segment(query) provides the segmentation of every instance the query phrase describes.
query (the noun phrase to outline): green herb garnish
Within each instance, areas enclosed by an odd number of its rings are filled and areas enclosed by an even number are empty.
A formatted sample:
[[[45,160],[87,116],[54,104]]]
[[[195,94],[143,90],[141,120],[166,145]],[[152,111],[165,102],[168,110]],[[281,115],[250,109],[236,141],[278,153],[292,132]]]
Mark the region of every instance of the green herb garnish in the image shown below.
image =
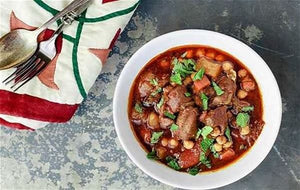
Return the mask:
[[[213,143],[210,147],[210,149],[214,157],[215,158],[219,158],[219,154],[215,149],[213,145]]]
[[[167,111],[165,111],[164,114],[165,116],[173,120],[177,117],[176,116]]]
[[[202,134],[204,140],[205,139],[207,138],[207,134],[208,136],[213,130],[214,129],[210,126],[204,126],[202,129],[201,136]]]
[[[150,80],[150,84],[154,85],[155,86],[159,85],[158,84],[158,83],[157,79],[154,78]]]
[[[202,67],[195,75],[193,78],[193,81],[197,80],[201,80],[203,78],[205,71],[206,70]]]
[[[151,96],[154,96],[161,92],[162,92],[162,88],[160,86],[158,89],[151,93]]]
[[[213,80],[212,83],[212,84],[215,91],[218,96],[222,95],[224,92]]]
[[[157,107],[160,109],[164,102],[164,98],[162,97],[159,102],[158,101]]]
[[[206,167],[211,168],[211,164],[210,161],[206,156],[204,152],[201,152],[200,155],[200,162],[206,166]]]
[[[202,151],[206,153],[209,148],[212,144],[214,140],[215,139],[206,138],[202,140],[200,144],[201,145],[201,149],[204,150]]]
[[[246,148],[247,147],[243,144],[241,144],[239,148],[241,150],[245,150]]]
[[[178,73],[174,73],[176,74],[172,74],[170,78],[170,81],[180,85],[182,85],[182,79],[180,74]]]
[[[170,128],[171,131],[175,131],[178,130],[179,126],[175,124],[172,124]]]
[[[177,162],[175,158],[168,156],[166,159],[167,163],[168,161],[167,165],[176,170],[180,170],[181,169]]]
[[[228,140],[231,141],[232,141],[232,139],[229,127],[227,127],[225,131],[225,134]]]
[[[198,174],[199,172],[199,168],[197,167],[193,167],[189,169],[188,172],[189,174],[194,176]]]
[[[157,143],[160,137],[162,136],[163,132],[153,132],[152,135],[151,139],[151,143],[153,144]]]
[[[187,92],[185,93],[184,93],[186,97],[190,97],[191,95],[191,93]]]
[[[157,159],[156,152],[157,151],[153,150],[147,154],[147,158],[151,160]]]
[[[203,93],[201,93],[201,97],[203,110],[207,110],[208,108],[208,97]]]
[[[243,107],[242,110],[242,111],[246,112],[249,112],[254,110],[254,106],[245,106],[247,107]]]
[[[243,127],[245,127],[249,124],[250,118],[249,114],[245,113],[239,113],[236,118],[236,122],[238,126]]]
[[[139,113],[143,113],[143,110],[142,106],[138,103],[136,103],[134,109],[135,107],[135,110]]]
[[[200,137],[202,130],[198,128],[198,130],[196,134],[196,138],[195,136],[196,140]]]

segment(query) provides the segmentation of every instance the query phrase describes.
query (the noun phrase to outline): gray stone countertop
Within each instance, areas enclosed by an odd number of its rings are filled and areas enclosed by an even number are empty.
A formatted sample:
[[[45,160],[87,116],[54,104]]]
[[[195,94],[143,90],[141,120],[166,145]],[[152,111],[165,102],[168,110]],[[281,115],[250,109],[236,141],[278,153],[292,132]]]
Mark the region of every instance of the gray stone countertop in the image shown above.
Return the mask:
[[[114,127],[112,115],[112,99],[116,83],[122,69],[131,55],[144,44],[155,37],[168,32],[182,29],[193,28],[206,29],[220,32],[237,38],[251,46],[266,62],[274,73],[281,91],[283,106],[283,116],[280,132],[275,144],[265,160],[251,173],[242,179],[221,189],[245,189],[254,190],[259,189],[282,190],[289,190],[300,189],[300,100],[300,4],[300,0],[264,0],[167,0],[144,0],[116,44],[111,55],[92,89],[72,120],[65,124],[53,124],[34,132],[18,131],[0,127],[0,152],[1,172],[0,189],[31,189],[85,189],[90,190],[101,189],[173,189],[172,187],[162,184],[143,173],[128,157],[120,145]]]

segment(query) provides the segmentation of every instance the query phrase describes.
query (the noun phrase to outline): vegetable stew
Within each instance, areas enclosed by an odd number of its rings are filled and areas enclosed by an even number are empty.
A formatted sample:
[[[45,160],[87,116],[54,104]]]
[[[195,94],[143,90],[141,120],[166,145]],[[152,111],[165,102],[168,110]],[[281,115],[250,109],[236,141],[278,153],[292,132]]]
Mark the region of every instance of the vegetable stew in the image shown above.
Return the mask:
[[[261,95],[255,79],[247,68],[234,57],[220,50],[206,46],[193,45],[177,47],[169,50],[152,59],[140,72],[132,85],[129,98],[128,113],[132,128],[138,140],[148,153],[147,158],[160,161],[175,170],[187,172],[192,175],[205,171],[215,170],[225,166],[237,159],[251,147],[259,136],[264,125],[262,118],[263,112]]]

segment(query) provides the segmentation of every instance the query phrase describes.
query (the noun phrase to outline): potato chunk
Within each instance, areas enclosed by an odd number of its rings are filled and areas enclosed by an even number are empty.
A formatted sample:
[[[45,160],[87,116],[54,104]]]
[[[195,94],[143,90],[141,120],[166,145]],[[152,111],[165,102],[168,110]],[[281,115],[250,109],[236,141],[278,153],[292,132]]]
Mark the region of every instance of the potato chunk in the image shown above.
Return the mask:
[[[203,67],[205,70],[205,74],[206,74],[212,77],[213,78],[215,78],[220,74],[222,66],[216,62],[212,60],[207,59],[203,57],[204,58],[201,58],[197,61],[196,66],[196,70],[200,70]]]

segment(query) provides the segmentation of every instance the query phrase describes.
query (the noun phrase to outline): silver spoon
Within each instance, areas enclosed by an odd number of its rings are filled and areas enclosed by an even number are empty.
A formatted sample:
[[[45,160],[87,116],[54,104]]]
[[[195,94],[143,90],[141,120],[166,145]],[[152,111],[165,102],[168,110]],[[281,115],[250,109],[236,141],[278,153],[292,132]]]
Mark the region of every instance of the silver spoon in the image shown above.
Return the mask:
[[[91,0],[73,0],[70,4],[57,14],[45,23],[40,27],[35,30],[31,31],[23,29],[17,29],[10,32],[0,38],[0,70],[7,69],[18,65],[29,59],[35,52],[38,46],[37,39],[38,35],[47,28],[53,23],[57,20],[78,7],[86,3]]]

